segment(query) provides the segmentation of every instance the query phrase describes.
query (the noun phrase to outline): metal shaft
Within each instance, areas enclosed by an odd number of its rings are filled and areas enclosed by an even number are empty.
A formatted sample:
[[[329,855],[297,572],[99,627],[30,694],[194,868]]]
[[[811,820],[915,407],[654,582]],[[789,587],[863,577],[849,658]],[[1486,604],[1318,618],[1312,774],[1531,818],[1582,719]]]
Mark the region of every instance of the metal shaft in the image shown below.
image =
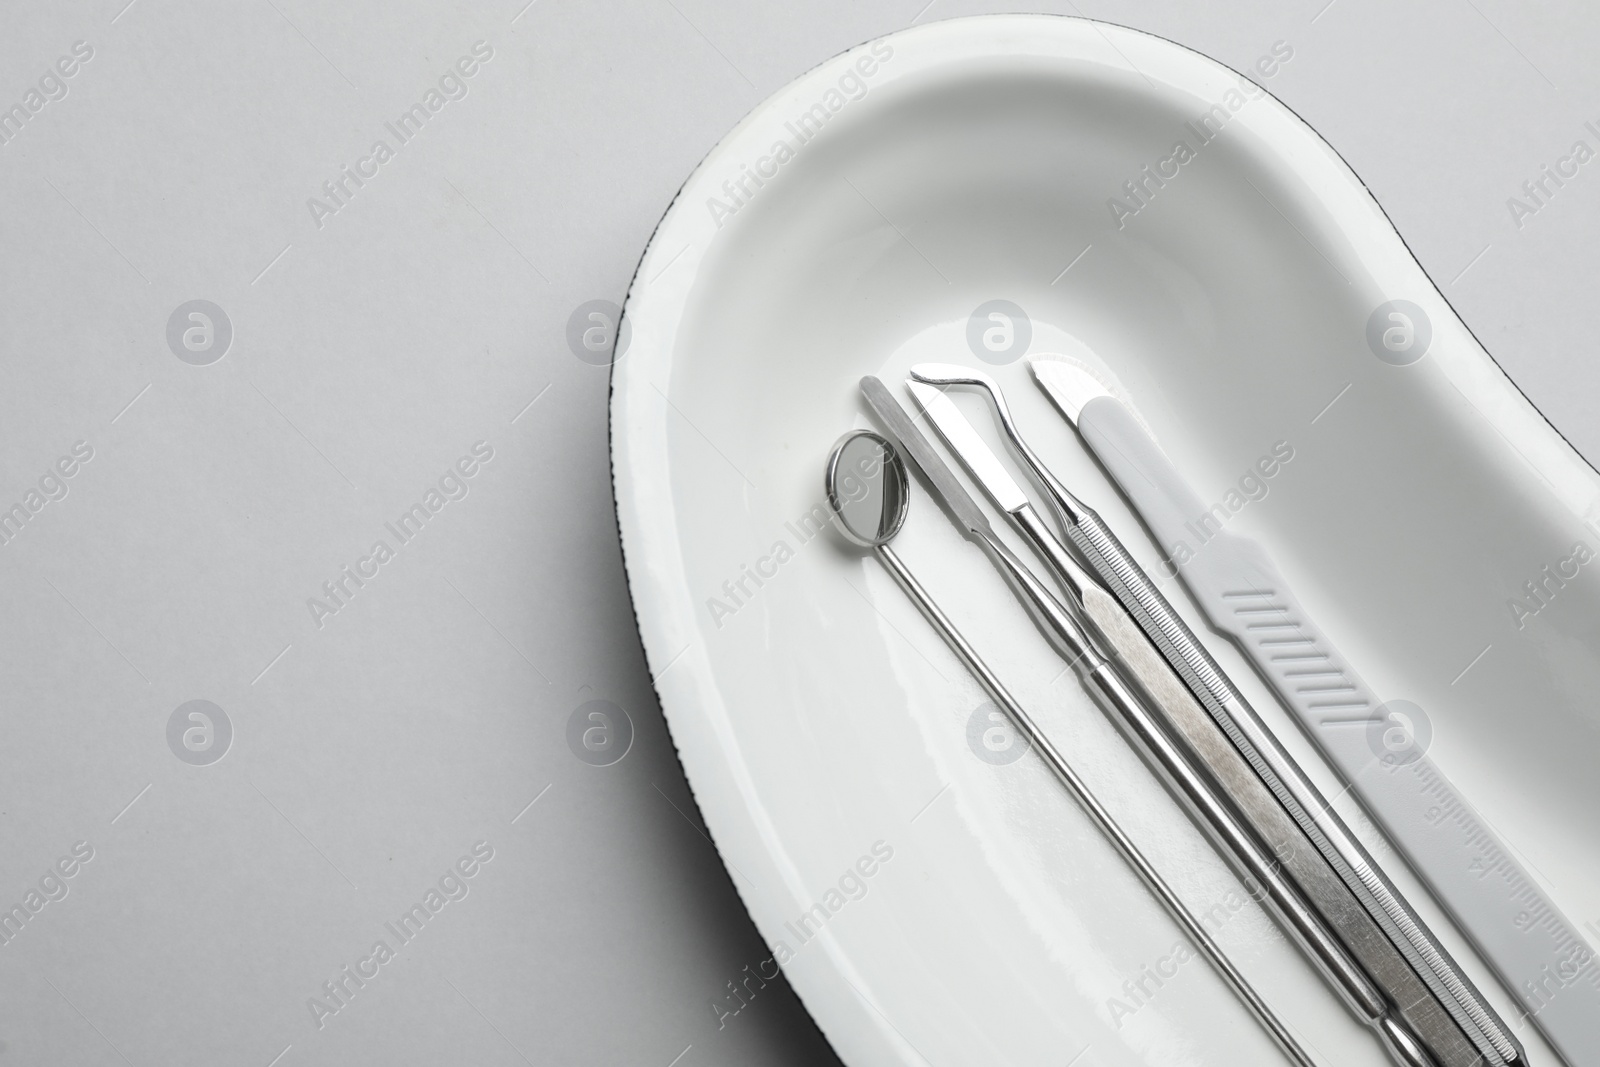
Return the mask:
[[[877,547],[874,553],[953,652],[1027,740],[1094,823],[1162,905],[1288,1058],[1300,1067],[1315,1067],[1314,1062],[1279,1018],[1231,962],[1200,921],[1123,830],[1069,764],[888,545]]]
[[[1023,507],[1011,516],[1052,566],[1070,571],[1063,578],[1095,633],[1143,692],[1154,715],[1200,770],[1236,805],[1244,822],[1281,861],[1290,879],[1347,952],[1347,958],[1369,976],[1386,1003],[1380,1013],[1369,1013],[1370,1005],[1358,1005],[1377,1028],[1390,1010],[1405,1019],[1421,1041],[1445,1065],[1478,1063],[1480,1052],[1450,1014],[1447,999],[1437,996],[1397,944],[1366,910],[1361,901],[1186,686],[1123,607],[1098,583],[1083,584],[1066,550],[1030,507]],[[1329,977],[1342,980],[1336,971]]]
[[[1126,738],[1241,877],[1262,887],[1264,904],[1356,1016],[1373,1029],[1395,1060],[1410,1067],[1472,1067],[1480,1058],[1377,929],[1361,926],[1371,922],[1333,877],[1319,878],[1309,865],[1315,854],[1286,834],[1299,834],[1269,794],[1242,812],[1234,797],[1250,786],[1267,793],[1246,766],[1232,767],[1225,760],[1232,751],[1222,736],[1206,737],[1203,730],[1217,731],[1175,677],[1152,692],[1132,689],[1096,651],[1096,641],[1006,547],[986,536],[978,541],[1031,613],[1042,634],[1078,672],[1084,684]],[[1304,883],[1289,876],[1285,863],[1307,876]],[[1121,633],[1109,643],[1131,653]],[[1383,988],[1374,982],[1374,973],[1386,980]],[[1269,821],[1274,810],[1281,819],[1276,826]]]
[[[1366,850],[1282,746],[1256,712],[1226,680],[1221,669],[1095,511],[1084,507],[1079,522],[1068,527],[1068,537],[1230,740],[1256,770],[1318,850],[1481,1053],[1487,1064],[1514,1067],[1527,1063],[1521,1047],[1501,1026],[1482,996],[1377,867]]]

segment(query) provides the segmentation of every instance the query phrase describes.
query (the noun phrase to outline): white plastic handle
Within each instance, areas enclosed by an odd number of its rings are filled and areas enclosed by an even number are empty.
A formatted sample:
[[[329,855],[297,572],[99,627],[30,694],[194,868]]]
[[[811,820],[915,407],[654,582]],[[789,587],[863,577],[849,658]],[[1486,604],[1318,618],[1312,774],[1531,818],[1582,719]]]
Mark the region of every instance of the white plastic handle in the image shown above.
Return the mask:
[[[1600,1067],[1600,965],[1595,954],[1425,755],[1427,738],[1395,708],[1385,708],[1316,625],[1259,543],[1222,527],[1226,517],[1208,508],[1124,405],[1113,397],[1099,396],[1084,405],[1077,420],[1081,436],[1135,508],[1214,629],[1236,643],[1457,922],[1571,1067]]]

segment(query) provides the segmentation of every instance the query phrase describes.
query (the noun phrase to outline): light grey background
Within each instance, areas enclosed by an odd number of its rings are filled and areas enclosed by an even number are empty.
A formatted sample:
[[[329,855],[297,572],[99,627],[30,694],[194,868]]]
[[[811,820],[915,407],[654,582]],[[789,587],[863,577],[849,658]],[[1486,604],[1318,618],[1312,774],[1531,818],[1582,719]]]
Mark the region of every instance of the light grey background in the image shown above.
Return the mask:
[[[568,342],[568,317],[588,300],[620,301],[650,231],[697,160],[755,103],[831,53],[915,22],[1012,7],[949,0],[773,5],[704,0],[501,3],[103,0],[10,7],[0,28],[0,108],[10,108],[81,40],[94,54],[0,151],[0,509],[12,507],[81,440],[94,454],[0,551],[0,911],[18,903],[79,840],[95,853],[0,951],[0,1063],[147,1064],[814,1064],[830,1055],[792,995],[772,984],[735,1017],[717,1018],[726,983],[766,955],[703,831],[652,696],[632,620],[612,512],[606,448],[607,369],[578,359]],[[1599,13],[1588,5],[1520,5],[1498,0],[1084,3],[1041,6],[1149,29],[1242,69],[1281,39],[1295,54],[1266,85],[1346,155],[1440,287],[1513,378],[1586,456],[1600,458],[1593,288],[1600,226],[1600,159],[1516,226],[1506,201],[1581,138],[1600,151]],[[482,840],[494,857],[321,1028],[306,1001],[390,934],[385,929]],[[320,227],[307,205],[448,70],[482,40],[493,58]],[[306,602],[357,560],[478,441],[494,455],[336,614],[315,620]],[[569,717],[588,700],[613,701],[632,717],[633,747],[610,767],[582,763],[567,743]],[[210,366],[180,361],[166,339],[171,313],[195,298],[215,302],[233,325],[230,350]],[[196,698],[221,707],[234,733],[222,760],[195,767],[168,748],[168,718]]]

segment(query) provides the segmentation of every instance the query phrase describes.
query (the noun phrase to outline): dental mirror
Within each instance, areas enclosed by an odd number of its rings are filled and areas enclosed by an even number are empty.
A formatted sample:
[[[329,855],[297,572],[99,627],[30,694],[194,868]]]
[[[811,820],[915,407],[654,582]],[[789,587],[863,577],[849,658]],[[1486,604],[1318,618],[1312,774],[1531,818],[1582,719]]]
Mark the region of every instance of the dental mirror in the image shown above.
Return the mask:
[[[905,464],[892,444],[878,434],[865,430],[857,430],[846,434],[835,444],[827,464],[825,479],[827,498],[841,533],[854,544],[864,548],[882,548],[898,534],[904,522],[909,504],[909,480]]]

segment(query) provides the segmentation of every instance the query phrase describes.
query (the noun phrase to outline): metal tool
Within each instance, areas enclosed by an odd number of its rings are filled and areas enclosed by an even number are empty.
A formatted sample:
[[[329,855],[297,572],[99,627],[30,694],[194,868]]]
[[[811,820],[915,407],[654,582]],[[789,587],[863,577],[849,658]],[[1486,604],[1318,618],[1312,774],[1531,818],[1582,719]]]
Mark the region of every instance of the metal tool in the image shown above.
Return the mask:
[[[986,373],[956,364],[919,364],[911,372],[921,382],[979,388],[997,417],[1009,444],[1045,492],[1052,510],[1082,559],[1118,600],[1326,861],[1490,1065],[1525,1063],[1525,1053],[1471,982],[1375,864],[1368,853],[1249,704],[1233,688],[1209,654],[1095,511],[1066,489],[1020,435],[1000,389]],[[1019,517],[1028,526],[1043,525]]]
[[[1199,528],[1205,538],[1177,571],[1214,628],[1234,641],[1392,839],[1562,1057],[1573,1067],[1600,1065],[1600,967],[1594,952],[1483,822],[1322,633],[1259,544],[1221,527],[1214,519]],[[1064,361],[1034,361],[1035,375],[1133,505],[1159,544],[1168,550],[1201,519],[1208,511],[1129,411],[1088,372]]]
[[[889,546],[903,525],[909,508],[910,485],[903,459],[887,440],[869,431],[859,430],[845,434],[830,453],[825,476],[826,495],[841,533],[855,545],[870,549],[960,660],[1037,752],[1073,797],[1282,1050],[1299,1067],[1314,1067],[1314,1063],[1282,1022],[1226,956],[1203,925],[1119,825]]]
[[[949,398],[934,386],[912,381],[908,388],[947,443],[999,508],[1019,527],[1051,565],[1104,648],[1113,655],[1141,689],[1154,724],[1171,738],[1176,756],[1159,753],[1158,771],[1170,775],[1173,759],[1184,761],[1204,788],[1237,813],[1239,831],[1266,848],[1257,854],[1276,858],[1287,875],[1281,886],[1268,881],[1268,901],[1330,983],[1361,1019],[1392,1043],[1395,1018],[1403,1019],[1421,1044],[1443,1065],[1481,1063],[1477,1051],[1280,804],[1110,593],[1088,578],[1032,508],[1025,493]],[[1189,801],[1198,818],[1216,819],[1214,813]],[[1248,852],[1234,858],[1249,865],[1253,857]]]
[[[967,538],[984,550],[1033,618],[1042,635],[1077,672],[1086,689],[1205,834],[1242,877],[1259,885],[1272,915],[1315,964],[1356,1015],[1373,1028],[1394,1059],[1401,1064],[1473,1067],[1480,1059],[1445,1016],[1441,1028],[1430,1015],[1431,998],[1425,995],[1415,1004],[1389,1002],[1329,926],[1328,921],[1285,874],[1276,857],[1220,789],[1164,729],[1158,716],[1103,656],[1080,622],[995,536],[986,517],[880,381],[870,377],[862,380],[863,394],[912,463],[925,474],[938,501]],[[1425,1042],[1407,1015],[1418,1015],[1429,1031]],[[1158,695],[1157,699],[1177,700],[1176,686]]]

